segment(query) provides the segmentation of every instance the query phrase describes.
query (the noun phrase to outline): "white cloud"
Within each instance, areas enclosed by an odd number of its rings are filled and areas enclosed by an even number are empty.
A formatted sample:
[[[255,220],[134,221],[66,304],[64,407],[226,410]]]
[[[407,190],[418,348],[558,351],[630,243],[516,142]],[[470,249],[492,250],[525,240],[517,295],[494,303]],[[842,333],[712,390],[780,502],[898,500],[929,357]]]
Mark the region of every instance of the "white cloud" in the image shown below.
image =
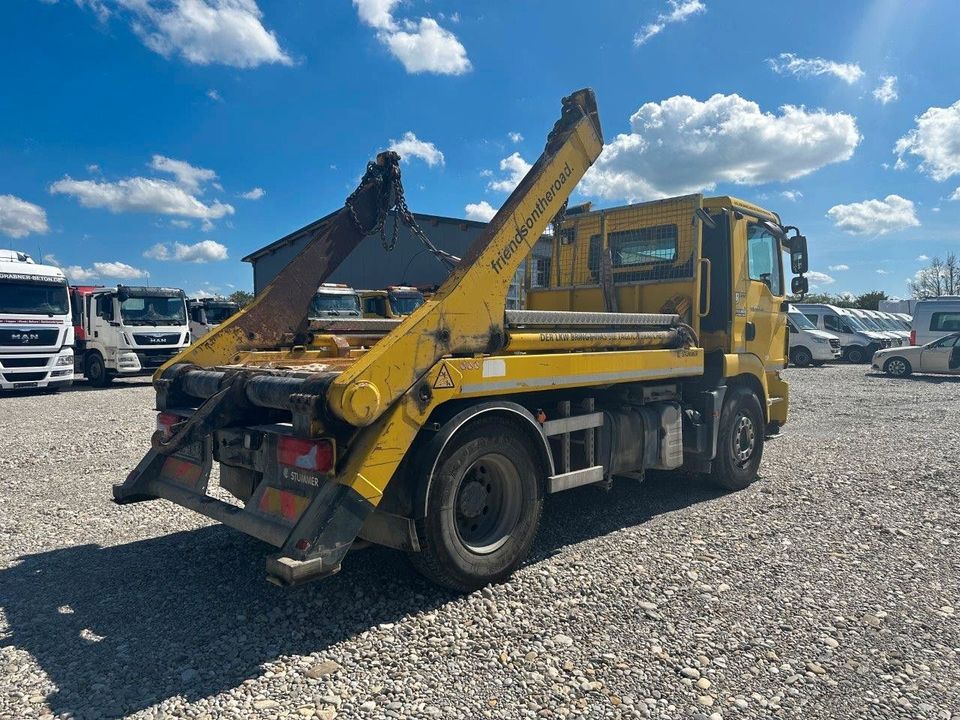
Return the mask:
[[[811,286],[815,287],[820,286],[833,284],[836,280],[832,277],[824,273],[816,271],[809,271],[806,275]]]
[[[508,136],[511,141],[516,144],[522,142],[524,138],[522,134],[518,132],[508,132]]]
[[[101,170],[99,165],[94,163],[95,164],[88,164],[86,167],[87,172],[91,174],[100,174]]]
[[[604,149],[599,159],[585,176],[582,189],[585,194],[606,199],[642,200],[714,189],[717,183],[756,184],[774,181],[788,181],[808,174],[828,164],[850,159],[861,138],[855,118],[845,113],[830,114],[823,110],[808,111],[804,107],[784,106],[779,115],[761,111],[758,104],[736,95],[717,94],[702,102],[688,96],[674,96],[661,102],[644,104],[630,118],[630,132],[616,136]]]
[[[45,210],[39,206],[12,195],[0,195],[0,232],[10,237],[19,239],[33,233],[46,233],[49,229]]]
[[[706,5],[700,0],[668,0],[669,12],[658,14],[657,19],[643,27],[640,32],[636,33],[633,41],[635,46],[640,46],[666,29],[667,25],[686,21],[689,17],[706,11]]]
[[[173,159],[156,154],[152,158],[150,167],[156,171],[171,174],[176,178],[178,184],[192,192],[197,192],[201,184],[214,180],[217,176],[213,170],[196,167],[187,162]]]
[[[895,194],[892,194],[883,199],[873,199],[856,203],[836,205],[828,210],[827,216],[832,219],[837,227],[852,234],[865,235],[879,235],[920,225],[913,202]]]
[[[904,153],[914,155],[922,159],[918,169],[937,181],[944,181],[956,174],[960,173],[960,99],[948,108],[931,107],[915,119],[916,126],[896,142],[894,151],[902,161]]]
[[[831,265],[827,268],[832,271],[846,271],[850,269],[848,265],[844,264],[839,264],[835,265]]]
[[[174,219],[170,221],[170,225],[182,229],[189,229],[192,225],[189,220]]]
[[[863,77],[864,73],[857,63],[841,63],[820,58],[802,58],[792,53],[782,53],[776,58],[768,58],[767,61],[773,71],[779,74],[791,74],[798,77],[832,75],[849,84],[853,84]]]
[[[916,259],[917,261],[924,262],[928,261],[931,258],[925,254],[920,254]]]
[[[53,194],[65,194],[76,198],[83,206],[91,208],[105,208],[114,213],[133,212],[152,213],[194,218],[208,222],[235,213],[231,205],[215,201],[207,205],[172,181],[140,177],[127,178],[116,182],[101,182],[90,180],[76,180],[66,177],[50,185],[49,191]]]
[[[956,201],[960,200],[960,187],[958,187],[951,195],[948,199],[952,201]]]
[[[496,209],[491,206],[487,201],[481,201],[478,203],[469,203],[464,208],[467,219],[484,222],[488,222],[493,218],[496,213]]]
[[[787,190],[780,193],[786,199],[792,202],[796,202],[803,197],[803,193],[800,191],[791,190]]]
[[[884,105],[897,100],[899,96],[897,88],[897,76],[887,75],[880,78],[881,82],[879,86],[873,90],[872,95],[877,101]]]
[[[228,250],[226,246],[213,240],[204,240],[191,245],[175,242],[171,245],[164,243],[157,243],[143,253],[144,257],[162,261],[174,261],[198,263],[202,263],[226,260],[228,256]]]
[[[223,102],[223,98],[217,90],[211,88],[206,92],[206,96],[210,99],[216,102]]]
[[[404,19],[398,22],[393,15],[393,10],[400,0],[352,0],[363,23],[377,30],[377,38],[404,66],[407,72],[412,74],[427,73],[458,75],[471,71],[472,67],[465,48],[455,34],[442,27],[433,18],[421,17],[418,22]]]
[[[401,156],[401,160],[407,162],[412,158],[418,158],[424,161],[428,166],[443,165],[445,161],[443,153],[438,149],[434,143],[420,140],[413,132],[407,131],[401,140],[390,140],[389,150],[396,152]]]
[[[258,200],[265,196],[266,192],[262,188],[258,187],[254,187],[249,191],[241,194],[241,198],[249,200]]]
[[[275,34],[265,28],[262,21],[263,15],[255,0],[116,0],[117,4],[129,12],[132,29],[148,48],[165,57],[178,55],[188,62],[201,65],[220,64],[241,68],[251,68],[270,63],[291,65],[293,61],[280,46]]]
[[[882,275],[888,275],[891,273],[890,272],[884,269],[876,269],[875,273]]]
[[[489,189],[508,193],[512,192],[527,173],[531,169],[532,165],[522,158],[519,152],[514,152],[509,156],[501,160],[499,164],[500,170],[508,174],[506,177],[499,180],[491,181],[488,185]]]
[[[49,254],[44,254],[42,259],[44,263],[55,266],[60,266],[60,262],[54,254],[48,253]]]
[[[123,280],[141,279],[149,277],[149,272],[118,261],[94,262],[92,267],[88,268],[74,265],[64,268],[65,273],[73,282],[88,282],[103,278]]]

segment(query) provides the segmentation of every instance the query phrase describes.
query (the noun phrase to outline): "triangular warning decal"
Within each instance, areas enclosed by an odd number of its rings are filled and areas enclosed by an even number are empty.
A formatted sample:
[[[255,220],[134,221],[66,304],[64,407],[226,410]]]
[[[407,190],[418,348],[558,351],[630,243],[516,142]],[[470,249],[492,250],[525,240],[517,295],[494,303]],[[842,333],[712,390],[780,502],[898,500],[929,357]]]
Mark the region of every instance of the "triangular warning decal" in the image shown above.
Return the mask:
[[[446,364],[443,364],[432,388],[438,389],[451,388],[456,387]]]

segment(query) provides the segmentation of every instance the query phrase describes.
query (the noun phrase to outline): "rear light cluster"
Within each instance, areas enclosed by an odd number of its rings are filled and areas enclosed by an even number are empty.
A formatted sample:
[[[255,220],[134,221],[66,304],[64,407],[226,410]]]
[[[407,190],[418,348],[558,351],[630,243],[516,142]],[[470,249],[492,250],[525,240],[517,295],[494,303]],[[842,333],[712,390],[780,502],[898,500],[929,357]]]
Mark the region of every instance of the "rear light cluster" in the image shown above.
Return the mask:
[[[327,473],[332,472],[334,465],[334,451],[333,442],[328,439],[304,439],[287,436],[279,436],[277,444],[277,462],[283,465],[316,472]]]
[[[916,331],[915,329],[911,329],[910,336],[910,345],[912,346],[916,346],[917,344],[917,339],[916,341],[917,336]]]
[[[167,440],[172,437],[174,433],[173,429],[175,425],[183,421],[183,417],[170,413],[162,412],[157,415],[156,430],[163,433],[163,439]]]

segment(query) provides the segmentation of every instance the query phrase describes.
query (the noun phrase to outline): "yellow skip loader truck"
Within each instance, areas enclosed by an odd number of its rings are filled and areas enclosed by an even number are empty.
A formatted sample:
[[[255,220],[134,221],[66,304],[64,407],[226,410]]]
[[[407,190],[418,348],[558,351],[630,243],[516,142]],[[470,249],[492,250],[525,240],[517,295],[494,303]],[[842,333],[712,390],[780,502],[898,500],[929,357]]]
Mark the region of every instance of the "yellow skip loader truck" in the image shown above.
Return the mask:
[[[604,147],[593,91],[583,89],[566,98],[541,156],[436,293],[404,319],[308,318],[314,291],[367,234],[385,233],[391,212],[422,236],[405,204],[396,153],[379,154],[342,210],[317,230],[303,250],[252,303],[159,369],[154,379],[159,413],[149,452],[113,494],[119,504],[162,498],[206,515],[274,546],[266,561],[267,579],[285,586],[336,573],[349,549],[373,542],[407,552],[418,570],[435,582],[464,592],[508,577],[528,554],[538,528],[545,495],[585,485],[609,486],[615,476],[639,478],[649,469],[704,472],[725,489],[744,488],[755,479],[765,443],[788,419],[788,386],[779,376],[788,355],[782,253],[789,253],[794,294],[806,292],[807,240],[769,211],[735,198],[694,195],[611,209],[567,206],[567,198]],[[550,270],[539,264],[535,284],[527,262],[524,310],[506,310],[508,290],[523,262],[552,222]],[[213,462],[219,463],[219,485],[234,498],[228,502],[207,493]]]

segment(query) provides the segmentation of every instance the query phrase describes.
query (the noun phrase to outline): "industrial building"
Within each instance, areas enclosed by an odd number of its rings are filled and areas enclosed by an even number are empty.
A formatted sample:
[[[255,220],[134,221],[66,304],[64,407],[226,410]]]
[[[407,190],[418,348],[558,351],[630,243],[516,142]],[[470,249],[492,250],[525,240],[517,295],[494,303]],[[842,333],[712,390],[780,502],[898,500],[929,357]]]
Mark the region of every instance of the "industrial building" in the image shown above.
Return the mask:
[[[448,276],[448,268],[431,254],[405,225],[401,222],[395,247],[389,252],[384,249],[379,233],[366,237],[326,281],[346,284],[355,288],[376,289],[392,285],[439,285]],[[335,213],[331,213],[247,255],[242,261],[251,263],[254,274],[254,292],[258,293],[269,284],[279,271],[299,253],[310,239],[320,233]],[[417,223],[436,247],[457,257],[463,257],[471,243],[488,224],[483,222],[419,213],[414,213]],[[545,285],[549,274],[551,239],[544,236],[534,249],[532,281],[533,286]],[[519,289],[523,277],[522,270],[508,298],[508,304],[515,307],[518,303]],[[391,239],[396,216],[393,212],[386,222],[387,240]]]

